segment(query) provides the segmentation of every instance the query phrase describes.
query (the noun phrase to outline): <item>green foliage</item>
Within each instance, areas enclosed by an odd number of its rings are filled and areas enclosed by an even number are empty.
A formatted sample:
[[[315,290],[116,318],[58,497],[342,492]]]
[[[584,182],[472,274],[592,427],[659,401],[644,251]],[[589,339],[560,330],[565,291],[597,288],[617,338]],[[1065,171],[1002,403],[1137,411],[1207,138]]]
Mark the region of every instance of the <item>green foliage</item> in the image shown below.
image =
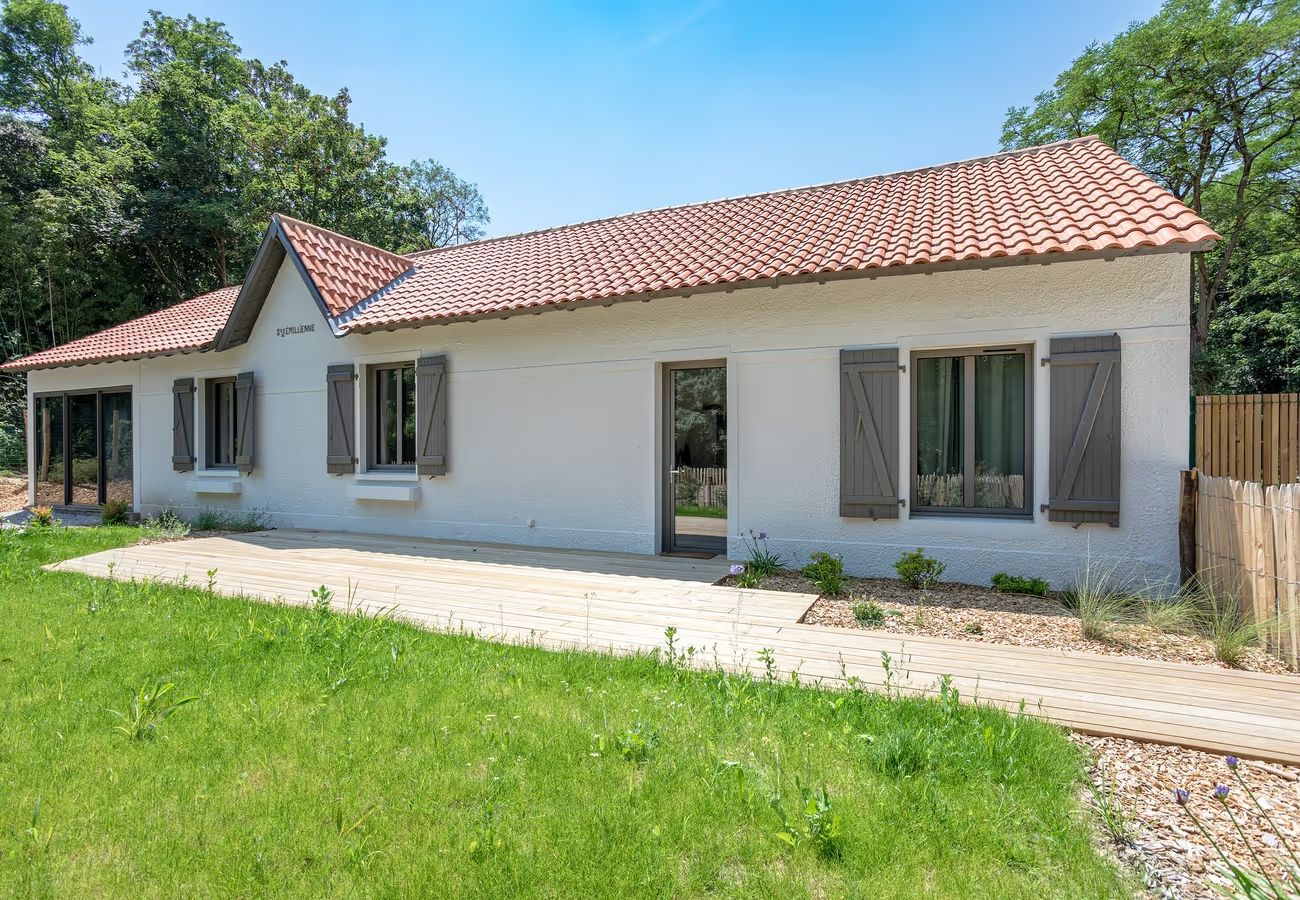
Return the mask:
[[[962,629],[965,633],[977,636],[983,635],[984,631],[982,624],[975,622],[966,624]]]
[[[0,666],[0,696],[5,697],[5,797],[0,825],[0,882],[20,896],[136,897],[142,884],[159,896],[394,896],[420,894],[520,897],[914,896],[920,884],[931,897],[1127,897],[1130,885],[1096,851],[1080,805],[1082,758],[1056,726],[990,708],[862,691],[832,691],[729,672],[665,665],[662,658],[550,651],[437,632],[347,612],[342,588],[329,611],[209,594],[202,584],[91,579],[41,566],[137,541],[140,529],[95,527],[0,533],[0,612],[10,663]],[[126,685],[154,684],[158,675],[203,698],[168,717],[154,740],[126,741],[104,710],[127,705]],[[898,729],[922,735],[928,763],[910,777],[883,776],[873,762],[874,746]],[[641,763],[626,761],[611,739],[639,721],[653,727],[659,741]],[[798,847],[774,837],[782,822],[768,803],[778,791]],[[330,690],[342,644],[348,681]],[[608,752],[592,757],[594,734],[609,735]],[[85,602],[94,588],[107,594],[93,615]],[[112,823],[112,860],[104,861],[105,823]],[[835,833],[838,857],[819,849]]]
[[[108,500],[101,508],[101,523],[105,525],[123,525],[129,523],[131,512],[130,503],[124,500]]]
[[[936,559],[924,556],[923,548],[918,548],[915,552],[904,552],[895,564],[896,571],[901,581],[907,586],[925,590],[932,588],[936,585],[946,568],[945,564]]]
[[[801,569],[801,574],[815,585],[821,595],[830,597],[839,596],[844,590],[843,564],[841,557],[818,551],[811,554],[811,561]]]
[[[146,684],[135,692],[126,711],[109,710],[122,721],[115,729],[132,741],[152,739],[164,722],[180,708],[199,699],[193,696],[173,696],[176,687],[175,683],[158,680],[150,684]]]
[[[868,600],[855,602],[851,609],[856,620],[862,627],[880,627],[884,625],[887,611],[876,602]]]
[[[1018,576],[1012,576],[1002,571],[992,576],[992,586],[1000,592],[1007,593],[1028,594],[1043,597],[1047,597],[1049,590],[1049,584],[1044,580],[1039,578]]]
[[[1118,588],[1114,582],[1113,573],[1089,561],[1070,590],[1066,591],[1063,599],[1068,607],[1073,608],[1079,618],[1081,634],[1085,638],[1102,642],[1113,641],[1116,626],[1129,620],[1133,604],[1131,596]]]
[[[1092,134],[1100,136],[1209,221],[1224,238],[1211,252],[1195,256],[1192,332],[1198,391],[1244,387],[1255,390],[1297,389],[1300,370],[1300,340],[1294,293],[1285,290],[1298,277],[1296,199],[1300,153],[1300,8],[1293,3],[1244,0],[1167,0],[1159,12],[1109,41],[1091,45],[1031,105],[1008,110],[1001,141],[1006,149]]]
[[[29,525],[36,528],[48,528],[56,525],[56,520],[53,509],[48,506],[36,506],[31,508],[30,512]]]
[[[770,551],[766,532],[756,532],[750,528],[742,537],[748,559],[745,567],[746,573],[751,573],[760,580],[780,572],[783,565],[783,560],[779,555]]]
[[[1259,618],[1235,597],[1206,590],[1198,593],[1200,610],[1198,626],[1202,634],[1211,641],[1215,658],[1229,666],[1240,667],[1249,648],[1259,646],[1272,629],[1277,627],[1279,620],[1267,620]]]
[[[265,530],[269,525],[269,514],[264,510],[256,508],[245,510],[227,510],[212,508],[203,508],[191,524],[195,530],[205,531],[250,532]]]
[[[838,859],[841,853],[840,842],[843,830],[840,816],[834,811],[826,786],[813,788],[800,784],[798,788],[803,806],[795,818],[787,814],[782,797],[778,791],[769,801],[780,822],[776,837],[791,847],[809,845],[823,858]]]
[[[283,62],[270,65],[245,56],[225,26],[213,20],[151,12],[125,53],[126,82],[100,76],[79,54],[89,39],[63,5],[47,0],[7,0],[0,9],[0,256],[6,268],[0,283],[0,355],[5,358],[49,346],[242,279],[273,211],[293,215],[399,253],[480,237],[489,215],[477,188],[432,159],[397,165],[386,158],[385,140],[350,119],[348,90],[322,96],[297,83]],[[19,427],[22,407],[11,375],[0,376],[0,422]]]
[[[190,533],[190,526],[174,509],[164,507],[154,516],[146,518],[144,525],[145,531],[161,537],[172,538],[184,537]]]

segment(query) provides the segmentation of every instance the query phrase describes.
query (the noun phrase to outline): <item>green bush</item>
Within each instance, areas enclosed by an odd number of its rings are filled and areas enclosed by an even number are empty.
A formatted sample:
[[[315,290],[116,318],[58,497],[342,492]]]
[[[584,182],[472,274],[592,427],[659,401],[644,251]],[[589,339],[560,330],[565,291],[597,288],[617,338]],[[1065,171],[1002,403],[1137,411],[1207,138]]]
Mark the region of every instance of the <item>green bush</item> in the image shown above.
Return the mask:
[[[844,590],[843,561],[837,556],[818,551],[811,554],[811,561],[801,569],[801,574],[816,586],[820,594],[827,596],[839,596]]]
[[[882,627],[887,613],[879,604],[873,601],[859,601],[852,606],[852,612],[857,622],[864,627]]]
[[[1004,572],[998,572],[992,578],[992,585],[998,591],[1004,593],[1026,594],[1044,597],[1048,596],[1049,586],[1045,579],[1010,575]]]
[[[108,500],[101,508],[101,523],[105,525],[122,525],[129,523],[131,511],[129,503],[123,499]]]
[[[56,521],[52,507],[46,506],[36,506],[31,509],[29,523],[32,527],[39,528],[48,528],[54,526]]]
[[[907,586],[922,589],[929,589],[936,585],[946,568],[945,564],[933,558],[926,557],[922,547],[915,551],[903,553],[895,564],[895,568],[901,581]]]

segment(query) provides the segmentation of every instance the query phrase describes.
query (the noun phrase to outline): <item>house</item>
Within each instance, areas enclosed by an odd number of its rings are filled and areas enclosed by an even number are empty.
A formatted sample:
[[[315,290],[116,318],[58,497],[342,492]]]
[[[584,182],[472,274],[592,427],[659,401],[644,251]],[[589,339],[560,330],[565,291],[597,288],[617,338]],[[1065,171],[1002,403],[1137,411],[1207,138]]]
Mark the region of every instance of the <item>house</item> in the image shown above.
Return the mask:
[[[924,169],[643,212],[401,256],[284,216],[274,216],[245,281],[5,365],[29,376],[31,502],[58,506],[128,498],[137,511],[261,508],[279,525],[641,553],[682,552],[743,554],[742,537],[759,530],[791,561],[819,549],[841,554],[850,572],[887,574],[901,551],[921,546],[947,563],[949,577],[981,582],[1000,569],[1067,582],[1087,558],[1121,565],[1143,577],[1167,577],[1177,565],[1178,470],[1188,461],[1189,252],[1206,250],[1218,237],[1204,221],[1100,140],[1091,137]]]

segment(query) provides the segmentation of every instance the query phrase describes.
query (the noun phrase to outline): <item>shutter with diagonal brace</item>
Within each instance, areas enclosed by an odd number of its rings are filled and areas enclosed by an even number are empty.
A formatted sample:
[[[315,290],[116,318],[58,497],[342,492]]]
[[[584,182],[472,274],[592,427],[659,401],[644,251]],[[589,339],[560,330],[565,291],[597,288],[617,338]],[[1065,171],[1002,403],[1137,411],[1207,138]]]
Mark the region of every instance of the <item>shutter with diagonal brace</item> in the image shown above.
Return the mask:
[[[1049,521],[1119,525],[1120,503],[1121,422],[1120,417],[1120,340],[1117,334],[1082,337],[1052,338],[1050,345],[1050,498],[1047,506]]]
[[[421,357],[416,363],[416,401],[417,413],[416,458],[417,471],[421,475],[435,476],[447,474],[447,397],[446,356]]]
[[[172,460],[174,470],[180,472],[193,471],[195,464],[194,441],[194,414],[196,385],[194,378],[184,378],[173,381],[173,451]]]
[[[244,474],[252,473],[253,467],[255,421],[254,398],[254,372],[245,372],[237,375],[235,383],[236,401],[236,435],[235,460],[238,471]]]
[[[898,485],[899,373],[897,348],[860,350],[842,350],[840,356],[840,516],[847,517],[898,518],[900,501]]]
[[[357,462],[355,448],[355,366],[351,364],[328,365],[327,374],[327,472],[331,474],[347,474],[355,472]]]

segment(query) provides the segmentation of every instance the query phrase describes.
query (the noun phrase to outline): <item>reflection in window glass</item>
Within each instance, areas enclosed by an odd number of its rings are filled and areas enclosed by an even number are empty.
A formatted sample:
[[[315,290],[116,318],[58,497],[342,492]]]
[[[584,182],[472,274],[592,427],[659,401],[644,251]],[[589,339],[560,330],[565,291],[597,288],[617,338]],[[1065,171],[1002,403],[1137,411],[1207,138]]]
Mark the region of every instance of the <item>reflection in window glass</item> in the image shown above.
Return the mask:
[[[975,439],[976,473],[975,506],[981,508],[1019,509],[1025,506],[1025,372],[1026,356],[1021,353],[980,355],[975,358]]]
[[[71,455],[71,504],[94,506],[99,504],[99,443],[97,429],[98,395],[94,394],[72,394],[67,396],[68,438]]]
[[[48,506],[65,504],[64,483],[64,443],[63,396],[38,398],[36,404],[35,441],[35,505]]]
[[[127,393],[103,394],[102,403],[103,450],[106,501],[119,500],[131,504],[133,499],[132,484],[133,469],[132,450],[132,422],[131,395]]]
[[[916,440],[917,504],[921,506],[959,507],[964,505],[964,424],[963,420],[964,370],[962,357],[929,357],[916,360]]]

